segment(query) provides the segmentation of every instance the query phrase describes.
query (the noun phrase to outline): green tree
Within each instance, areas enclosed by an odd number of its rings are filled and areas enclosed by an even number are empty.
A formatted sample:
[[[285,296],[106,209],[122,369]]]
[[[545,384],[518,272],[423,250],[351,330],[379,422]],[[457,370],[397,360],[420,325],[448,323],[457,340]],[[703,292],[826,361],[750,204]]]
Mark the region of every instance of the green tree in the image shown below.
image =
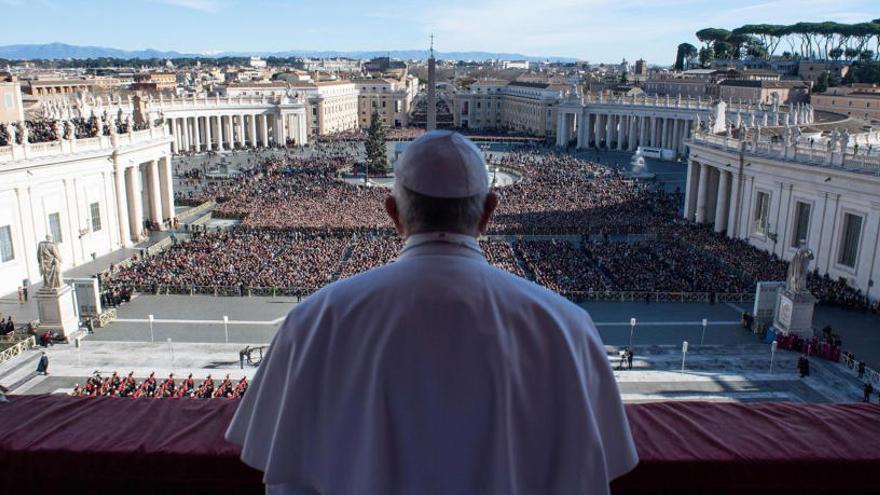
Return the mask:
[[[365,145],[367,158],[367,167],[369,172],[382,174],[387,173],[388,166],[385,131],[385,127],[377,110],[374,110],[371,117],[371,121]]]
[[[843,55],[845,50],[839,47],[837,47],[830,50],[829,49],[828,55],[831,59],[835,60],[835,61],[840,59]]]
[[[813,93],[821,93],[825,92],[828,88],[829,84],[828,83],[829,77],[827,71],[824,71],[817,79],[817,81],[813,88]]]
[[[696,47],[689,43],[682,43],[678,45],[674,67],[675,70],[688,70],[698,55],[698,51]]]
[[[705,68],[709,67],[714,59],[714,50],[710,47],[704,47],[699,50],[699,62],[701,67]]]

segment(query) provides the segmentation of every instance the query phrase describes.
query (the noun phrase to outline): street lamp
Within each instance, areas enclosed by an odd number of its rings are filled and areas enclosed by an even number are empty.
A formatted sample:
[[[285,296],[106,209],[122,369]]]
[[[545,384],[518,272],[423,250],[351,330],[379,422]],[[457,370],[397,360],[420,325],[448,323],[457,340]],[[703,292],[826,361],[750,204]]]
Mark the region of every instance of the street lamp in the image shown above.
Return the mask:
[[[226,343],[229,343],[228,328],[228,323],[229,321],[228,316],[224,315],[223,318],[225,337]]]
[[[771,351],[770,370],[770,374],[774,373],[773,372],[773,367],[774,363],[775,353],[777,349],[778,343],[775,339],[771,344]]]
[[[700,341],[701,346],[703,345],[706,329],[707,329],[708,321],[705,317],[703,320],[702,318],[702,324],[701,343]]]
[[[150,332],[151,342],[154,342],[154,332],[153,327],[154,315],[150,314],[149,313],[148,318]]]
[[[631,330],[629,342],[629,346],[631,350],[632,349],[633,343],[634,327],[635,328],[637,322],[636,318],[632,317],[630,320]]]
[[[686,356],[688,348],[688,343],[687,341],[683,341],[682,348],[682,363],[681,372],[683,373],[685,370],[685,364]]]

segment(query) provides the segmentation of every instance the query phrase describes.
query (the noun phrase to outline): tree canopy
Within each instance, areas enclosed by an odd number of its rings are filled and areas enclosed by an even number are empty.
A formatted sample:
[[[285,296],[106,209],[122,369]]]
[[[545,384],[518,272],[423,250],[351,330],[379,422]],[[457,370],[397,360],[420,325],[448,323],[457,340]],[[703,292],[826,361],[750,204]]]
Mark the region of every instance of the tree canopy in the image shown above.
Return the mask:
[[[806,58],[817,60],[839,60],[844,57],[847,61],[877,59],[880,52],[880,18],[867,22],[849,24],[834,22],[800,22],[790,25],[762,24],[747,24],[731,30],[713,27],[701,29],[695,33],[696,38],[704,45],[698,52],[701,65],[708,65],[714,59],[735,59],[748,58],[767,59],[777,54],[782,42],[788,48],[781,56],[796,59]],[[688,43],[681,43],[676,54],[676,68],[685,66],[685,58],[681,48]]]

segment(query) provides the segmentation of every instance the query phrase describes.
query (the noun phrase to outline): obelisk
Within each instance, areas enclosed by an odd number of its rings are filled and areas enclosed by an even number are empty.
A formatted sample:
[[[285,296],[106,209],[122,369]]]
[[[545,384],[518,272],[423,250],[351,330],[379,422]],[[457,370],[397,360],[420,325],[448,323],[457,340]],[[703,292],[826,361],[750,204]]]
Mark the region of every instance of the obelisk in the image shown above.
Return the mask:
[[[435,130],[437,126],[436,107],[436,97],[435,86],[436,82],[435,69],[435,61],[433,47],[433,34],[431,34],[431,39],[430,54],[428,60],[427,112],[427,131]]]

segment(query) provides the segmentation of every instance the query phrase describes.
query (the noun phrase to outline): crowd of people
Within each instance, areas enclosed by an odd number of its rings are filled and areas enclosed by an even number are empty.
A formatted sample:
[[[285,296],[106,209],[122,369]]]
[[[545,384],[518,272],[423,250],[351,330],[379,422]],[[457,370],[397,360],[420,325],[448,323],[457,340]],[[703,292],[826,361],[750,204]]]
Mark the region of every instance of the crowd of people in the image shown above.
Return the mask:
[[[107,135],[111,133],[109,116],[105,116],[103,127],[98,117],[93,115],[87,118],[77,117],[61,121],[56,119],[37,119],[24,121],[24,127],[21,122],[13,123],[13,131],[15,135],[15,144],[22,144],[25,128],[27,132],[27,139],[29,143],[38,143],[56,141],[62,138],[69,139],[73,137],[80,139],[99,136],[99,126],[102,127],[100,135]],[[147,128],[146,123],[138,123],[125,119],[115,119],[116,133],[120,134]],[[0,125],[0,147],[12,144],[6,125]],[[71,136],[66,123],[71,122],[74,136]]]
[[[559,153],[548,146],[532,145],[504,154],[495,154],[489,165],[509,170],[522,177],[517,183],[497,190],[501,200],[486,239],[481,244],[490,263],[563,293],[614,291],[658,293],[751,293],[758,281],[786,280],[787,263],[738,239],[727,238],[706,227],[683,221],[677,213],[681,195],[638,184],[593,162]],[[237,287],[242,296],[248,288],[267,287],[313,289],[394,260],[402,244],[381,206],[388,189],[353,184],[339,179],[355,170],[362,154],[357,131],[348,138],[313,144],[307,153],[278,150],[254,153],[232,178],[208,180],[196,169],[179,171],[186,185],[178,190],[178,200],[193,203],[216,200],[215,217],[241,220],[238,228],[223,232],[197,232],[158,255],[138,262],[113,274],[114,286],[210,286]],[[869,306],[863,295],[845,284],[812,273],[808,284],[821,303],[878,311],[878,305]]]
[[[187,378],[180,380],[175,379],[173,373],[163,380],[155,377],[155,372],[150,373],[149,377],[141,381],[135,379],[133,371],[124,377],[115,371],[109,376],[102,376],[100,372],[96,370],[87,380],[84,385],[76,384],[70,395],[84,397],[95,397],[99,396],[110,397],[145,398],[198,398],[203,399],[216,398],[239,399],[247,392],[248,380],[244,377],[237,381],[230,379],[228,373],[223,380],[215,383],[214,379],[209,375],[200,382],[193,378],[191,372]]]

